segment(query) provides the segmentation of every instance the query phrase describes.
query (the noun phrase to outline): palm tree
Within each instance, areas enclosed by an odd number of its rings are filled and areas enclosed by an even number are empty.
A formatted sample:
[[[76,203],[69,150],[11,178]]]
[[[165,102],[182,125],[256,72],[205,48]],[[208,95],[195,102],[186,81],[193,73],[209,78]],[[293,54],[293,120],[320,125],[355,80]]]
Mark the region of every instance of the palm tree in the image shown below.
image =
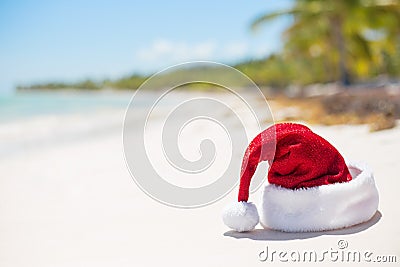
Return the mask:
[[[336,76],[345,86],[350,84],[350,62],[357,66],[361,61],[370,62],[373,58],[373,48],[378,46],[382,49],[389,49],[388,44],[396,46],[400,38],[400,0],[336,0],[332,1],[310,0],[296,0],[290,9],[264,14],[252,21],[252,30],[278,17],[285,16],[293,16],[293,24],[285,32],[286,42],[285,49],[287,53],[298,56],[309,57],[321,56],[326,62],[328,70],[330,65],[335,65]]]

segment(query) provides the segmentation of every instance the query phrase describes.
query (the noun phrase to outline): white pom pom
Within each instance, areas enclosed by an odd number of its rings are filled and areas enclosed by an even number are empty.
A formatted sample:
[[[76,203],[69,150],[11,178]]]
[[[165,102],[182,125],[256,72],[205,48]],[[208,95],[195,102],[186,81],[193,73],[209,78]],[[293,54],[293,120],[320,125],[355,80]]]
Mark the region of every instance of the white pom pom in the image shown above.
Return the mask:
[[[259,217],[256,206],[252,203],[244,202],[236,202],[225,208],[222,216],[224,224],[230,228],[236,231],[241,232],[253,230],[259,221]]]

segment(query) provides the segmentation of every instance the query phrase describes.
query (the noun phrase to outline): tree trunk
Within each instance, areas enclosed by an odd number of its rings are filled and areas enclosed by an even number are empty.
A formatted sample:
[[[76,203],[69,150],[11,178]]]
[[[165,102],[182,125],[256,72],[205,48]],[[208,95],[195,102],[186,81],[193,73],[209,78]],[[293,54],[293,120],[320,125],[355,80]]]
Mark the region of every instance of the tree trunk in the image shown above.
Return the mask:
[[[342,86],[346,87],[350,85],[350,77],[349,72],[347,68],[346,61],[346,48],[343,33],[343,23],[341,18],[340,17],[336,17],[332,19],[333,33],[336,44],[335,44],[337,48],[339,57],[338,68],[339,66],[340,80]]]

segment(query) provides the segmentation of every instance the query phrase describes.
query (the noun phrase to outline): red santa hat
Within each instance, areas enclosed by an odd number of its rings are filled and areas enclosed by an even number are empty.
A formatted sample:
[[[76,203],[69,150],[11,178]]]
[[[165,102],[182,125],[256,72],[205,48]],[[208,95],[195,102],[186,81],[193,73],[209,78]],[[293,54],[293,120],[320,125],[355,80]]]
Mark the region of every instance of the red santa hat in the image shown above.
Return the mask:
[[[228,227],[239,232],[253,230],[260,220],[263,227],[290,232],[322,231],[347,227],[367,221],[375,214],[378,206],[379,198],[372,173],[366,165],[361,163],[351,163],[347,165],[339,152],[327,141],[313,132],[306,126],[293,123],[280,123],[272,126],[265,130],[255,137],[246,150],[242,165],[238,201],[226,208],[223,214],[223,221]],[[259,215],[256,206],[248,201],[250,181],[260,161],[268,161],[270,168],[268,174],[269,184],[264,188]]]

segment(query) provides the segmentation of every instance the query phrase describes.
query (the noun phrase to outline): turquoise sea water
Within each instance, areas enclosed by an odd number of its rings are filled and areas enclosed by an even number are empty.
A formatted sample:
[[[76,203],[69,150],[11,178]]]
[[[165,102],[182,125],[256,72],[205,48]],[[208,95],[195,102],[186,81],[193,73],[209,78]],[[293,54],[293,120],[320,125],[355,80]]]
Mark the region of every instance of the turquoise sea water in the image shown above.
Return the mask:
[[[34,92],[18,92],[11,94],[0,94],[0,122],[30,117],[35,116],[64,114],[78,112],[89,112],[97,109],[110,108],[126,108],[133,94],[133,92],[63,92],[36,91]]]
[[[161,93],[148,92],[137,95],[132,91],[99,91],[95,92],[89,91],[33,91],[29,92],[16,92],[12,94],[0,94],[0,158],[13,156],[30,151],[52,147],[76,141],[88,140],[112,133],[121,134],[124,115],[131,99],[135,95],[135,110],[133,119],[140,118],[147,115],[148,108],[152,106]],[[170,105],[174,106],[182,101],[177,96],[169,100],[161,102],[160,105]],[[139,126],[138,131],[144,131]]]

